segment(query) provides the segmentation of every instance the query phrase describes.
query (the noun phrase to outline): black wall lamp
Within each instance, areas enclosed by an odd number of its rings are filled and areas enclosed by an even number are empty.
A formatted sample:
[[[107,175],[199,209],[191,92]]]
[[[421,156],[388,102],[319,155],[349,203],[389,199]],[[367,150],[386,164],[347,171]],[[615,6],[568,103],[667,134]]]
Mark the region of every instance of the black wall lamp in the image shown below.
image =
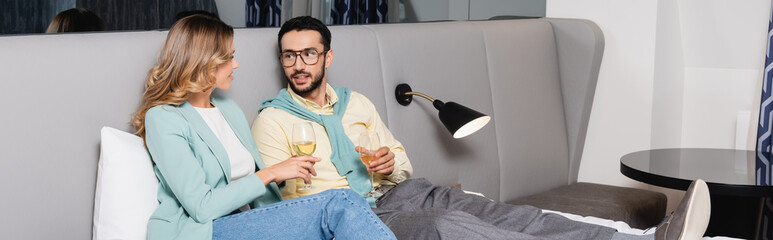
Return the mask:
[[[484,114],[456,103],[454,102],[449,102],[445,103],[439,100],[430,97],[420,92],[413,92],[411,88],[408,84],[403,83],[398,85],[394,93],[399,104],[406,106],[412,102],[413,94],[424,98],[432,102],[434,107],[439,110],[439,117],[441,121],[454,138],[461,138],[469,135],[477,131],[485,126],[490,121],[490,117]]]

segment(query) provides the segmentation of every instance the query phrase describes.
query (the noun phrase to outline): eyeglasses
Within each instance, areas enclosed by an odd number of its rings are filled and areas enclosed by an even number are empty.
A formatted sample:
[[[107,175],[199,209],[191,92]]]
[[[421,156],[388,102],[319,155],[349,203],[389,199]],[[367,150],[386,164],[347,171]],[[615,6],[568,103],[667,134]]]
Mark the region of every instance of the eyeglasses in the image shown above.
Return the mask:
[[[320,57],[328,52],[328,50],[323,51],[321,54],[314,49],[305,49],[298,51],[292,51],[282,52],[280,55],[280,59],[284,67],[289,67],[294,66],[297,60],[297,56],[300,56],[302,62],[308,65],[313,65],[317,63]]]

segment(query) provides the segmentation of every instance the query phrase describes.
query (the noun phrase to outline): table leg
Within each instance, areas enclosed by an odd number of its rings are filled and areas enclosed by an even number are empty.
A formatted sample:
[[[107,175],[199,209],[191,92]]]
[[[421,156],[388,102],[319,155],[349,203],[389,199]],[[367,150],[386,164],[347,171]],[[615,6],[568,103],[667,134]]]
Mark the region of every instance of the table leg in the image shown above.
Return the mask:
[[[711,218],[705,236],[723,236],[747,239],[755,239],[759,224],[762,204],[762,198],[756,197],[736,197],[711,194]]]

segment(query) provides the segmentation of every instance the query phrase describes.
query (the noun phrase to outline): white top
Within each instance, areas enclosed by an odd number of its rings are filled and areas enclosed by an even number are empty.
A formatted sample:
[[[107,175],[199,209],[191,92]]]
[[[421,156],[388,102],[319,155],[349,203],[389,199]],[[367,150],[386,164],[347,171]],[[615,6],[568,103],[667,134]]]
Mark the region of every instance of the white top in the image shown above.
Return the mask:
[[[218,108],[199,108],[195,107],[195,108],[221,143],[225,149],[230,162],[231,170],[231,182],[250,174],[254,174],[256,165],[252,155],[248,151],[242,144],[221,113]]]
[[[242,144],[218,108],[202,108],[194,107],[216,136],[225,149],[231,166],[231,181],[233,181],[256,172],[256,165],[252,156],[246,148]],[[250,209],[249,204],[239,207],[240,212],[246,211]]]

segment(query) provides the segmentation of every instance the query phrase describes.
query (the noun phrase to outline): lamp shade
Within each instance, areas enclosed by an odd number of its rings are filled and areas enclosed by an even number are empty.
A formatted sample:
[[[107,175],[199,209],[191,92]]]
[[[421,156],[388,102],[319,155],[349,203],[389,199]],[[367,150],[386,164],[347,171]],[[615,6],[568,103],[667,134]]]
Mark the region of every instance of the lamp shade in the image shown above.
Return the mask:
[[[434,107],[439,111],[439,118],[448,131],[451,133],[454,138],[461,138],[469,135],[477,131],[485,126],[490,121],[490,117],[484,114],[456,103],[452,102],[445,103],[439,100],[430,97],[422,93],[412,91],[411,87],[407,84],[404,83],[397,86],[395,92],[396,99],[400,105],[407,106],[412,102],[412,96],[415,95],[422,97],[432,102]]]
[[[439,100],[435,100],[433,104],[439,111],[439,118],[443,124],[452,135],[455,138],[462,138],[475,132],[482,128],[490,121],[490,117],[474,110],[453,102],[444,103]]]

